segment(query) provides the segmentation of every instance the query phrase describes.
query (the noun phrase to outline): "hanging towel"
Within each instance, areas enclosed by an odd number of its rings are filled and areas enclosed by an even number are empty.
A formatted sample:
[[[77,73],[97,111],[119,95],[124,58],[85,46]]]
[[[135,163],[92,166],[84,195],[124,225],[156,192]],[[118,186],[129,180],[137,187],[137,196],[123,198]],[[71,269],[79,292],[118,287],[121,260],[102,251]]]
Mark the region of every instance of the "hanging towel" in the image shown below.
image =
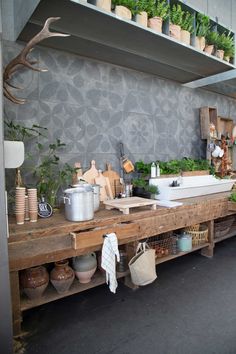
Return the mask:
[[[117,237],[115,233],[105,234],[102,250],[102,257],[101,266],[106,272],[106,283],[109,284],[109,288],[111,292],[116,293],[116,289],[118,285],[116,277],[116,256],[118,262],[120,261],[120,257],[118,247]]]

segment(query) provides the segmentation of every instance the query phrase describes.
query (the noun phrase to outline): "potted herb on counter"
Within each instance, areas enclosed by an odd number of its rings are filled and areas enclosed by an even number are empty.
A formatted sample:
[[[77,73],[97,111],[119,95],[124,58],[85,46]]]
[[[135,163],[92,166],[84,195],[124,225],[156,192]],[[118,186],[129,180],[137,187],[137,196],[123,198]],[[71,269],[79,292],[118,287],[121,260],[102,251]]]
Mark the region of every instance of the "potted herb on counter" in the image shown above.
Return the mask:
[[[34,168],[34,174],[38,180],[37,184],[38,194],[41,197],[45,197],[46,201],[54,208],[57,206],[57,202],[56,198],[60,187],[66,186],[71,183],[73,174],[75,173],[75,168],[72,168],[67,162],[63,167],[59,165],[60,159],[57,155],[57,152],[62,148],[66,146],[58,138],[55,143],[49,145],[47,153],[43,153],[44,147],[42,144],[38,143],[39,150],[43,157],[42,156],[41,162],[38,166]]]
[[[149,182],[143,177],[139,177],[141,178],[136,178],[132,180],[133,188],[133,195],[145,198],[153,198],[156,194],[160,193],[158,191],[158,187],[153,185],[149,185]]]

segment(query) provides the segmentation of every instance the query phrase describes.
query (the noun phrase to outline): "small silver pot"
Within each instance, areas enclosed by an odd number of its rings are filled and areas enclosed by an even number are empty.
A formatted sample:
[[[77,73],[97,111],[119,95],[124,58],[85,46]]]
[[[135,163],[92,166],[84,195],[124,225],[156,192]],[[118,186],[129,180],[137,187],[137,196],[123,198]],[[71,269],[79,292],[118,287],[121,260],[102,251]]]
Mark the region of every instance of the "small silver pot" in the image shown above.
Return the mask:
[[[66,189],[64,192],[65,216],[67,220],[74,221],[84,221],[93,219],[94,215],[94,195],[93,190],[91,186],[84,186],[82,185],[78,187]]]

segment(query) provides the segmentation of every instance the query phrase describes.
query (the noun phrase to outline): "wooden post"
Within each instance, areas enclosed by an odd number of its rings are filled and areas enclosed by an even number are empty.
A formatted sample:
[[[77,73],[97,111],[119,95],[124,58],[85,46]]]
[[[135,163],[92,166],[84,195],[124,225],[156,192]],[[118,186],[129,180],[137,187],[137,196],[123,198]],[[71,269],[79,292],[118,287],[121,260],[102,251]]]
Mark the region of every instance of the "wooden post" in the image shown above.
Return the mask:
[[[10,273],[11,293],[12,303],[13,323],[13,332],[15,336],[20,335],[21,333],[21,323],[22,319],[21,317],[20,300],[20,296],[19,277],[19,272],[15,271]]]
[[[209,258],[213,257],[214,251],[214,220],[211,220],[207,222],[208,230],[208,238],[209,246],[201,250],[201,255],[204,256],[209,257]]]

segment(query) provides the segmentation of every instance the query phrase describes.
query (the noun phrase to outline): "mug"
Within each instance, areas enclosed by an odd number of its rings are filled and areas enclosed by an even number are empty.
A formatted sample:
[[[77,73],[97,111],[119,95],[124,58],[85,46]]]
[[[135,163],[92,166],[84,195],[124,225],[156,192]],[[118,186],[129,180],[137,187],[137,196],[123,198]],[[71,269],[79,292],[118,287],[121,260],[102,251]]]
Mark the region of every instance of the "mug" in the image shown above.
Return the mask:
[[[220,153],[223,157],[222,153],[222,149],[218,146],[217,145],[212,153],[212,156],[216,158],[220,156]]]

